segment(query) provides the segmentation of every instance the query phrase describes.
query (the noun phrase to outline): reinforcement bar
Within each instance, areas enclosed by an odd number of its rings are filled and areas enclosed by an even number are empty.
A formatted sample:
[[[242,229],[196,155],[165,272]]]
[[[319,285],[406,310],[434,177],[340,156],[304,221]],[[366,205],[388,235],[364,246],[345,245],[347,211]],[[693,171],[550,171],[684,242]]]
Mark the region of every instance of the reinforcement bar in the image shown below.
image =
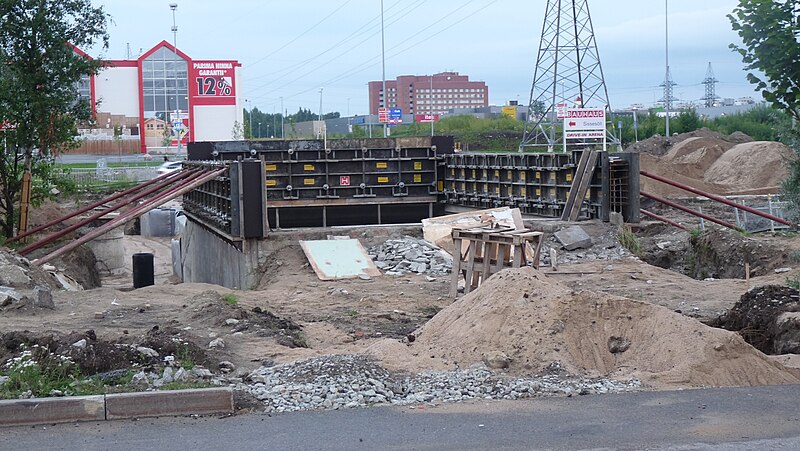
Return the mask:
[[[75,240],[68,244],[45,256],[35,260],[31,263],[41,265],[74,249],[85,243],[94,239],[134,218],[142,215],[168,201],[184,194],[196,188],[222,174],[228,170],[227,167],[197,174],[198,178],[183,181],[178,185],[159,195],[155,198],[122,214],[117,218],[96,229],[80,238]]]
[[[683,230],[687,231],[690,230],[686,227],[676,222],[662,216],[656,214],[644,209],[640,209],[640,212],[644,215],[656,220],[663,222],[667,224]]]
[[[8,239],[2,244],[7,245],[10,243],[15,242],[26,237],[39,232],[55,225],[61,223],[65,220],[84,213],[107,203],[115,200],[142,189],[153,184],[162,182],[169,178],[177,177],[175,173],[168,173],[118,193],[98,201],[82,208],[68,215],[49,222],[27,231],[14,237]]]
[[[794,227],[794,224],[787,220],[758,210],[744,205],[738,204],[722,197],[702,191],[687,185],[644,171],[640,171],[640,174],[651,179],[673,186],[716,201],[736,208],[790,227]]]
[[[690,214],[704,219],[718,224],[731,229],[743,232],[744,230],[734,225],[722,220],[712,217],[666,199],[642,191],[639,195],[656,201]]]
[[[93,221],[109,213],[117,210],[153,193],[170,185],[182,179],[191,179],[200,175],[199,171],[180,171],[180,174],[172,178],[164,178],[157,184],[131,198],[118,202],[107,209],[97,212],[82,220],[77,223],[46,237],[23,248],[18,251],[21,255],[25,255],[36,250]]]

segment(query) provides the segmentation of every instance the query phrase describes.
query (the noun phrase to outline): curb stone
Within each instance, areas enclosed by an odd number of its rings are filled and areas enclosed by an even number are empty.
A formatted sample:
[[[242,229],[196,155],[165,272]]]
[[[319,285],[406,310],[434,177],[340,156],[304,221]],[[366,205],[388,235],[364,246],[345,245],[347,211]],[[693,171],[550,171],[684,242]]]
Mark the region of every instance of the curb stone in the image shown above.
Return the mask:
[[[87,396],[56,398],[36,398],[20,400],[6,400],[0,401],[0,426],[8,426],[31,425],[47,423],[57,423],[81,421],[98,421],[105,420],[105,400],[103,395]]]
[[[234,413],[233,391],[230,387],[221,388],[142,392],[104,395],[55,398],[37,398],[18,400],[0,400],[0,427],[74,422],[83,421],[99,421],[157,416],[223,413]]]
[[[234,405],[232,388],[215,388],[213,389],[194,389],[158,392],[160,391],[130,393],[106,395],[105,400],[105,412],[107,420],[173,415],[224,413],[233,412]]]

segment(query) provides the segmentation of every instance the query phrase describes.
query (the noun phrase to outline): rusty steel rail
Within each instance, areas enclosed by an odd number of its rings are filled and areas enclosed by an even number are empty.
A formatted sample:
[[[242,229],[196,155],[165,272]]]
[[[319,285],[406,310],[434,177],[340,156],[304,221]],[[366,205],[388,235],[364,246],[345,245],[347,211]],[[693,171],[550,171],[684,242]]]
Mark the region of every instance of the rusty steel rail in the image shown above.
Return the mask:
[[[178,176],[178,173],[168,173],[118,193],[91,204],[65,216],[36,227],[14,237],[8,238],[2,245],[7,245],[49,228],[66,220],[91,210],[112,201],[133,193],[155,183],[161,183],[167,179]]]
[[[199,178],[183,181],[178,185],[163,193],[146,203],[132,209],[122,214],[117,218],[110,221],[104,225],[60,248],[38,259],[32,261],[33,264],[42,265],[78,247],[83,244],[96,238],[119,226],[129,220],[139,216],[159,206],[164,203],[188,192],[215,178],[228,170],[227,167],[199,174]]]
[[[656,220],[663,222],[667,224],[683,230],[688,231],[688,227],[682,225],[676,222],[662,216],[656,214],[644,209],[640,209],[640,212],[644,215]]]
[[[647,193],[648,192],[641,191],[639,195],[656,201],[690,214],[740,232],[744,232],[744,230],[734,225],[722,220],[710,216],[697,211],[661,197]]]
[[[131,198],[123,200],[114,204],[107,209],[99,211],[80,221],[66,228],[46,237],[23,248],[18,251],[22,256],[28,254],[48,244],[109,213],[117,210],[168,186],[183,179],[187,179],[191,180],[201,175],[198,169],[185,172],[182,170],[180,175],[176,176],[174,179],[166,178],[157,184]]]
[[[641,175],[677,188],[699,195],[750,213],[793,228],[796,226],[789,221],[784,219],[758,210],[750,207],[733,202],[720,196],[705,192],[689,186],[646,171],[640,171]]]

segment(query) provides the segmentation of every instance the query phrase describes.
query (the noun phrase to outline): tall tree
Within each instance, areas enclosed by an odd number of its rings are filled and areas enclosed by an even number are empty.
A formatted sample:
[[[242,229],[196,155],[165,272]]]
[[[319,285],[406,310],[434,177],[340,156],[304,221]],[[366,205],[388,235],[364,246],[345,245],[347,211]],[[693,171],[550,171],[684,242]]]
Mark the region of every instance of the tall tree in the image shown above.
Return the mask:
[[[743,45],[732,44],[729,46],[741,55],[747,69],[751,71],[746,78],[762,93],[764,98],[775,106],[784,110],[797,120],[800,120],[800,47],[800,3],[796,0],[740,0],[738,5],[728,17],[734,29],[742,39]]]
[[[795,121],[800,120],[800,63],[800,3],[796,0],[740,0],[738,7],[728,17],[744,43],[742,47],[731,43],[731,48],[740,53],[749,70],[757,70],[764,74],[749,73],[748,78],[769,102],[788,113]],[[800,134],[795,130],[788,130],[783,133],[783,140],[792,147],[798,157],[789,162],[789,174],[781,185],[783,197],[789,204],[789,216],[795,221],[800,221]]]
[[[97,72],[104,62],[80,55],[75,48],[90,48],[100,41],[104,49],[108,47],[107,16],[102,7],[93,7],[90,0],[0,0],[0,113],[0,123],[12,124],[14,130],[5,132],[3,154],[0,163],[0,211],[0,226],[6,236],[13,236],[15,216],[14,203],[22,191],[22,204],[30,201],[30,173],[48,174],[47,169],[38,170],[38,166],[47,164],[47,159],[55,152],[73,145],[77,122],[91,119],[90,99],[78,97],[77,86],[81,79]]]

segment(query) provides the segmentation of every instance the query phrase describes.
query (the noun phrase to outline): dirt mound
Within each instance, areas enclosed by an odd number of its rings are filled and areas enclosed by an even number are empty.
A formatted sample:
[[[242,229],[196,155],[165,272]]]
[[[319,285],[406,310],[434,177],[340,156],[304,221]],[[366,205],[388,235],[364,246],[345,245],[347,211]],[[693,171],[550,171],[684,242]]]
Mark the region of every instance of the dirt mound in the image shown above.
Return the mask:
[[[88,246],[83,245],[67,253],[63,256],[58,258],[54,261],[54,265],[58,268],[63,268],[63,272],[81,285],[85,289],[97,288],[101,286],[101,281],[100,274],[96,266],[97,261],[94,253]]]
[[[439,357],[463,367],[502,355],[509,357],[508,371],[514,373],[543,373],[556,366],[576,375],[600,376],[619,379],[638,378],[650,386],[740,386],[800,382],[800,374],[772,361],[749,345],[738,335],[708,326],[659,306],[595,292],[573,292],[531,268],[504,271],[492,277],[478,289],[443,310],[418,331],[412,348],[419,353]]]
[[[691,137],[674,145],[662,159],[672,165],[674,169],[685,176],[695,178],[703,178],[707,169],[734,145],[718,139],[705,137]]]
[[[727,185],[731,191],[737,191],[769,187],[778,187],[788,173],[786,162],[794,156],[793,152],[785,145],[775,142],[756,141],[736,145],[719,157],[705,172],[704,180],[708,183]]]
[[[223,297],[219,292],[208,290],[187,299],[186,304],[195,306],[195,312],[189,318],[196,320],[209,322],[217,326],[230,326],[234,332],[251,331],[262,337],[270,337],[275,336],[278,343],[291,348],[302,347],[308,347],[302,332],[301,326],[287,319],[281,318],[256,306],[249,312],[238,305],[236,296]]]
[[[157,365],[161,363],[161,358],[170,355],[191,359],[195,364],[213,366],[204,350],[195,344],[196,339],[179,329],[155,327],[144,335],[139,337],[131,337],[127,340],[109,339],[96,334],[93,329],[82,332],[39,334],[27,331],[17,331],[0,334],[0,367],[4,366],[10,359],[16,358],[26,351],[33,352],[36,360],[52,356],[68,359],[76,364],[83,375],[88,376],[115,370],[125,370],[137,366]],[[141,353],[137,347],[151,348],[158,355],[152,356]]]
[[[633,145],[629,149],[640,151],[641,169],[713,194],[725,195],[740,194],[763,194],[775,192],[787,173],[785,161],[793,157],[793,152],[782,144],[774,142],[754,141],[748,136],[739,132],[728,136],[702,129],[694,132],[675,136],[668,139],[657,136]],[[683,197],[692,195],[684,191],[643,177],[642,190],[649,193],[669,197]]]
[[[708,142],[725,145],[729,148],[738,143],[752,141],[752,138],[741,132],[737,132],[729,136],[704,128],[702,128],[691,132],[675,135],[671,137],[667,137],[656,135],[650,138],[632,144],[625,149],[628,151],[632,151],[659,157],[667,154],[672,147],[684,141],[695,138],[701,138]]]
[[[800,310],[800,292],[792,288],[774,285],[769,285],[755,288],[744,294],[734,307],[716,320],[710,324],[714,326],[737,332],[749,343],[766,354],[800,354],[800,327],[798,327],[797,314]]]

